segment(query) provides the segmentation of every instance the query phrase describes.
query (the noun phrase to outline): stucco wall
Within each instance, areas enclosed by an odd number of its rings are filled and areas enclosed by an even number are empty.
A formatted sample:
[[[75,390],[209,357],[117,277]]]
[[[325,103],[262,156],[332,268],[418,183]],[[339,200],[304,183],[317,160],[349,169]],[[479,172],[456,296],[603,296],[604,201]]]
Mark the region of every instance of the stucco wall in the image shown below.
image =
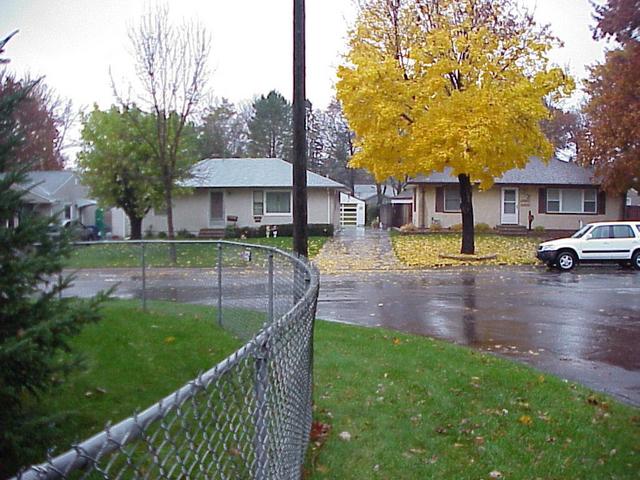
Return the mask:
[[[622,200],[618,196],[606,195],[606,213],[602,215],[580,214],[548,214],[538,213],[538,202],[539,188],[535,186],[518,186],[519,194],[519,204],[518,208],[519,216],[518,225],[528,226],[528,216],[530,211],[535,216],[531,227],[542,226],[548,229],[573,230],[578,228],[581,222],[586,223],[605,221],[618,220],[622,218]],[[461,216],[459,212],[445,213],[436,211],[436,186],[422,185],[416,197],[418,213],[415,217],[414,223],[418,226],[429,227],[436,220],[445,228],[461,223]],[[475,186],[473,190],[474,217],[475,223],[485,223],[493,227],[501,224],[501,191],[504,186],[500,185],[485,191],[480,191]]]
[[[485,223],[493,227],[500,224],[500,211],[501,191],[495,188],[481,192],[474,186],[473,191],[474,217],[475,223]],[[439,222],[442,227],[447,228],[453,225],[462,223],[460,212],[436,212],[436,191],[435,186],[420,187],[423,188],[423,200],[420,204],[420,195],[418,195],[418,208],[422,207],[423,226],[429,227],[434,221]],[[414,223],[419,221],[417,214]]]

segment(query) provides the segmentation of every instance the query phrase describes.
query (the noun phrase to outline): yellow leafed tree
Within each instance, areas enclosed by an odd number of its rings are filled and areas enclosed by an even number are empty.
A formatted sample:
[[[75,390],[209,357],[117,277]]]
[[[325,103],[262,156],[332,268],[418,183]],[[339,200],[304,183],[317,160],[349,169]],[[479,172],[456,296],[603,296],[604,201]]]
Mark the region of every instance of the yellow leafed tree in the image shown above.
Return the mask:
[[[531,16],[519,10],[516,0],[362,0],[357,21],[350,35],[349,49],[344,65],[339,68],[337,90],[350,126],[356,134],[357,151],[352,160],[352,166],[370,170],[379,180],[392,176],[427,174],[450,167],[460,184],[463,235],[461,253],[474,253],[472,185],[479,182],[481,188],[489,188],[496,177],[511,169],[524,167],[531,155],[549,159],[554,150],[540,129],[539,122],[550,116],[543,99],[555,101],[573,91],[574,83],[561,69],[550,65],[547,54],[557,42],[545,27],[537,27]]]

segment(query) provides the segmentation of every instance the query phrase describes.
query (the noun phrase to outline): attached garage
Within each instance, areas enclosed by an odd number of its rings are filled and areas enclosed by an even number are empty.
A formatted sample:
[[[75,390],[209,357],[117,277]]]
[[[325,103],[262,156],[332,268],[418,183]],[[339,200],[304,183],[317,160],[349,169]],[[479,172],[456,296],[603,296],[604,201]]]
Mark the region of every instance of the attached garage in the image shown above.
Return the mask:
[[[365,202],[345,193],[340,193],[340,227],[353,226],[365,226]]]

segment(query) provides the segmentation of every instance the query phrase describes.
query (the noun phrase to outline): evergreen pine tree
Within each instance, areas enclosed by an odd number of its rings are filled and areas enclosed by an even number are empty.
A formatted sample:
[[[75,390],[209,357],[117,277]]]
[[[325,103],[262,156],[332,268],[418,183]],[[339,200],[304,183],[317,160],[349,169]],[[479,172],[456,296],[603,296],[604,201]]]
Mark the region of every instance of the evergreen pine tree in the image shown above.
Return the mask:
[[[50,418],[38,418],[33,412],[33,406],[41,395],[53,387],[70,371],[79,364],[77,357],[70,352],[68,340],[82,329],[82,325],[99,320],[98,306],[107,297],[104,293],[89,301],[61,297],[60,292],[69,286],[72,277],[59,279],[64,260],[72,248],[66,235],[50,236],[48,225],[57,219],[39,216],[29,211],[25,202],[28,190],[26,168],[13,162],[13,155],[25,136],[11,114],[28,94],[32,84],[11,94],[0,96],[0,426],[0,478],[5,478],[26,463],[42,460],[46,451],[46,434],[55,429]]]

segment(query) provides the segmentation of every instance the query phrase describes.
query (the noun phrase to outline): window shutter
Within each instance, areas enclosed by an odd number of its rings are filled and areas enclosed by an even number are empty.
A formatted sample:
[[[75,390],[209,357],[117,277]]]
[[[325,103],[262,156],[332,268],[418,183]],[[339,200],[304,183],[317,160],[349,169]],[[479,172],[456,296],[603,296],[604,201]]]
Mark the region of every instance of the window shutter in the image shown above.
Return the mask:
[[[539,202],[538,209],[538,213],[546,213],[547,195],[547,189],[545,188],[539,188],[539,192],[538,197]]]
[[[438,212],[444,212],[444,187],[436,187],[436,198],[435,211]]]
[[[602,191],[598,193],[598,214],[606,214],[606,193]]]

